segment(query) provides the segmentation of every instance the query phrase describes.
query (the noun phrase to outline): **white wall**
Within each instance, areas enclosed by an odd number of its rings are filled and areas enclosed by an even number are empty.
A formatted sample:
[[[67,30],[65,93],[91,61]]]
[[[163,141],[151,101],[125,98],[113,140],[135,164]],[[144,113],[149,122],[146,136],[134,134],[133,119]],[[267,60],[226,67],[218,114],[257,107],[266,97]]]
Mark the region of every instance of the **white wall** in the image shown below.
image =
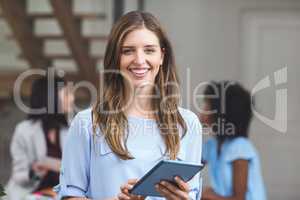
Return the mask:
[[[242,51],[243,41],[242,39],[243,17],[249,10],[268,11],[284,10],[286,12],[300,13],[300,1],[296,0],[292,1],[288,0],[189,0],[185,1],[179,0],[150,0],[146,2],[146,10],[151,12],[158,17],[167,30],[172,41],[175,51],[182,84],[183,100],[183,107],[189,107],[196,111],[195,107],[191,101],[192,91],[198,84],[204,81],[229,79],[234,80],[238,80],[245,84],[247,83],[242,64]],[[288,130],[286,134],[280,134],[262,123],[255,119],[250,132],[251,137],[259,150],[262,162],[263,172],[270,200],[283,200],[281,199],[293,200],[300,199],[300,191],[299,193],[300,180],[299,173],[297,168],[300,164],[297,154],[300,150],[298,145],[299,137],[297,133],[300,127],[299,119],[288,118]],[[299,95],[291,95],[291,93],[297,92],[297,87],[300,83],[296,78],[300,66],[292,65],[288,69],[288,107],[289,111],[300,110],[297,101]],[[267,75],[272,75],[273,71],[259,70]],[[256,81],[265,76],[264,74],[256,74]],[[188,66],[190,69],[190,81],[188,80],[187,71]],[[268,103],[273,105],[275,100],[271,98]],[[274,87],[267,92],[273,94]],[[298,123],[291,123],[291,120],[298,120]],[[255,132],[258,130],[266,130],[262,132]],[[274,114],[274,109],[269,112]],[[295,61],[287,63],[299,63]],[[272,56],[272,51],[268,53]],[[187,87],[190,82],[191,86]],[[296,40],[294,44],[298,44]]]
[[[192,86],[194,86],[200,81],[227,79],[239,79],[240,63],[240,25],[241,15],[246,9],[257,8],[266,8],[270,9],[283,8],[291,8],[300,7],[300,1],[296,0],[292,1],[286,0],[282,0],[278,1],[274,0],[188,0],[184,1],[178,0],[166,0],[162,1],[158,0],[146,0],[146,10],[151,12],[158,17],[166,29],[172,41],[175,50],[178,67],[182,80],[186,78],[186,68],[189,67],[192,71]]]

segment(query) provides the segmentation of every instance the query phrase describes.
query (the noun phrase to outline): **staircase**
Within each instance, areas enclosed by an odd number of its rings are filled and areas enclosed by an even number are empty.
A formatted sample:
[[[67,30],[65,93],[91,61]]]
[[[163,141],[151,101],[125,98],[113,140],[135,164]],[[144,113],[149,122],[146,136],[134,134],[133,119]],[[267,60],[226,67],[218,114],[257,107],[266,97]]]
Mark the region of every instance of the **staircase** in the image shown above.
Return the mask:
[[[1,75],[0,79],[7,77],[6,70],[11,77],[27,69],[46,69],[51,66],[64,71],[76,80],[87,80],[93,83],[97,80],[97,72],[102,66],[103,56],[108,35],[112,22],[112,5],[113,1],[109,0],[0,0],[0,65]],[[4,49],[6,45],[8,48]]]

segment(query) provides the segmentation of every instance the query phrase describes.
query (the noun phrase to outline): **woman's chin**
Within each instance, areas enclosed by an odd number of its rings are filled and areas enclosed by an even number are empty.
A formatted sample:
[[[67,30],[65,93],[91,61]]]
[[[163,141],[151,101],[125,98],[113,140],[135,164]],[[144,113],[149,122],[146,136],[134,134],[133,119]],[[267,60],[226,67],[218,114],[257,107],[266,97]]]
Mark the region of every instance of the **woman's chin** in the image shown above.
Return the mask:
[[[134,81],[133,82],[133,87],[136,89],[151,88],[155,87],[154,86],[154,82],[147,80],[136,80]]]

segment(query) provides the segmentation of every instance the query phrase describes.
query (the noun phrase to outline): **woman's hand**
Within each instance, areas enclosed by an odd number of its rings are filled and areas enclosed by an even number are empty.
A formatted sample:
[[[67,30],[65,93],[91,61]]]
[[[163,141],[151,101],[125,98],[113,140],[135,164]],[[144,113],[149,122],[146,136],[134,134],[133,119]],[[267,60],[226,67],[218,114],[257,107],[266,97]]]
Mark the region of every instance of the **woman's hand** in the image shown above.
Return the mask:
[[[156,190],[163,196],[167,199],[170,200],[188,200],[189,198],[189,193],[190,189],[188,184],[178,177],[175,177],[175,181],[177,184],[177,186],[169,182],[165,181],[163,181],[156,185]]]
[[[144,197],[130,194],[129,191],[129,190],[133,188],[133,187],[137,182],[139,180],[135,179],[129,179],[126,184],[125,184],[120,187],[121,193],[118,194],[118,199],[121,200],[143,200],[146,198]]]
[[[215,199],[216,195],[212,188],[211,187],[207,187],[205,188],[204,188],[201,196],[201,200],[210,200]]]
[[[38,162],[40,161],[36,161],[32,163],[31,168],[36,175],[41,178],[43,178],[48,172],[47,166],[46,168],[43,164],[44,163]]]

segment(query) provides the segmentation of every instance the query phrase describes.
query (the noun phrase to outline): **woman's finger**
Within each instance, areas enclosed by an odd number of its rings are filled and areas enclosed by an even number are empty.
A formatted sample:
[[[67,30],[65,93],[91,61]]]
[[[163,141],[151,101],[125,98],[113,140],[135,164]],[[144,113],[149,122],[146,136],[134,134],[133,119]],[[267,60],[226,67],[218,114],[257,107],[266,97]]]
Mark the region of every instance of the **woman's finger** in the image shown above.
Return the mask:
[[[125,184],[120,187],[121,191],[124,190],[129,190],[133,188],[133,185],[127,184]]]
[[[122,185],[120,188],[121,191],[126,191],[127,194],[128,192],[128,190],[132,189],[134,185],[138,180],[139,179],[129,179],[126,184]]]
[[[131,199],[130,196],[127,195],[123,193],[119,193],[118,195],[118,199],[121,200],[130,200]]]
[[[163,185],[157,184],[155,187],[158,192],[167,199],[170,200],[178,200],[179,198],[165,187]]]
[[[133,185],[137,183],[138,181],[138,179],[129,179],[127,183],[131,185]]]
[[[137,195],[131,195],[132,199],[135,200],[144,200],[145,198],[143,196]]]
[[[176,184],[177,182],[178,187],[184,191],[189,192],[190,190],[189,184],[182,180],[180,177],[176,176],[175,179]]]
[[[139,179],[129,179],[126,184],[125,184],[121,186],[120,185],[121,194],[119,194],[118,198],[123,198],[123,200],[127,200],[125,199],[127,198],[131,200],[142,200],[145,198],[141,196],[131,195],[129,192],[129,190],[133,188],[134,184],[136,184],[138,180]]]
[[[188,198],[188,192],[183,190],[177,186],[176,186],[173,184],[166,181],[162,181],[159,185],[163,186],[164,187],[169,191],[180,198],[180,199],[184,199]]]

